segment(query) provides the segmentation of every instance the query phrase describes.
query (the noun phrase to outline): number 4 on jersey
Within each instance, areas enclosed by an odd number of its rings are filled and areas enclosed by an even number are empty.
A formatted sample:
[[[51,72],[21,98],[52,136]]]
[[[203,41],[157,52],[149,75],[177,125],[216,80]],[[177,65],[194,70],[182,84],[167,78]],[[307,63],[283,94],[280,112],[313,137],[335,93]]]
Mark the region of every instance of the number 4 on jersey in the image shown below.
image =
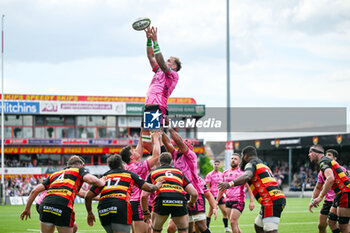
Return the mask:
[[[56,182],[61,182],[65,179],[64,178],[65,173],[63,172],[56,180]]]

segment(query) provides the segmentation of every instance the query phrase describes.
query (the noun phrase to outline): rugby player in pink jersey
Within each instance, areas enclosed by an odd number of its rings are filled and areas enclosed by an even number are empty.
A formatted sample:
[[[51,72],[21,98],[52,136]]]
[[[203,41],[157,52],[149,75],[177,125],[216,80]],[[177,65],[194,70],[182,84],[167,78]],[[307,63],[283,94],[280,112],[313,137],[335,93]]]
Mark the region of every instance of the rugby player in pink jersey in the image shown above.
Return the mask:
[[[320,212],[318,228],[319,229],[319,233],[325,233],[327,232],[326,227],[327,229],[327,217],[328,219],[328,224],[332,232],[340,232],[339,227],[337,224],[338,217],[337,212],[337,207],[334,200],[336,196],[334,190],[330,190],[325,197],[325,200],[323,204],[322,208]],[[317,179],[317,183],[313,191],[313,193],[312,198],[310,204],[316,198],[317,198],[322,190],[325,181],[322,175],[321,171],[319,171]],[[337,151],[333,149],[328,149],[326,152],[326,156],[332,159],[337,160],[338,157],[339,159],[339,155]],[[345,172],[346,170],[343,166],[342,168]]]
[[[135,150],[130,147],[132,146],[127,146],[122,149],[120,153],[122,159],[126,164],[124,167],[124,169],[135,173],[141,177],[142,179],[146,179],[148,174],[153,166],[157,163],[160,153],[160,131],[154,131],[151,135],[153,146],[153,151],[152,156],[146,160],[142,161],[141,160],[143,153],[143,149],[141,137]],[[140,204],[141,189],[134,186],[132,190],[130,201],[133,213],[132,218],[132,228],[134,232],[141,233],[148,233],[148,224],[143,221],[143,215]],[[141,133],[142,136],[142,130]]]
[[[189,209],[189,229],[193,229],[193,223],[195,223],[199,230],[206,233],[211,232],[206,224],[205,207],[205,200],[203,188],[197,174],[197,155],[193,151],[193,146],[191,141],[187,139],[183,140],[175,130],[171,128],[168,128],[171,136],[178,148],[180,149],[176,150],[172,144],[168,136],[164,132],[162,135],[163,144],[168,152],[172,154],[172,156],[174,163],[174,167],[182,171],[186,177],[192,184],[198,193],[198,198],[193,208]]]
[[[210,172],[206,175],[205,181],[207,185],[218,204],[223,216],[223,220],[225,228],[225,232],[231,232],[231,231],[228,226],[228,222],[227,213],[225,208],[225,204],[224,197],[221,197],[220,200],[217,200],[217,196],[219,191],[217,187],[217,186],[219,182],[223,182],[223,173],[219,171],[220,167],[220,162],[221,161],[217,160],[214,163],[214,170]],[[207,225],[209,229],[210,225],[211,217],[213,213],[213,209],[209,206],[209,211],[207,215]]]
[[[226,195],[226,211],[229,218],[232,230],[233,233],[242,233],[238,225],[238,220],[242,213],[244,209],[245,205],[245,187],[247,188],[250,200],[249,205],[249,209],[252,211],[254,208],[254,196],[247,182],[245,185],[241,185],[228,188],[224,191],[219,191],[217,198],[217,204],[225,191]],[[231,158],[231,168],[223,172],[224,179],[224,183],[228,183],[232,181],[243,174],[244,172],[240,169],[239,165],[241,164],[241,159],[240,154],[234,153]]]
[[[177,72],[181,69],[181,63],[179,58],[173,57],[168,58],[167,61],[165,61],[159,47],[157,35],[157,28],[149,27],[145,30],[147,39],[147,56],[153,71],[155,73],[151,82],[148,89],[145,102],[145,107],[144,111],[149,111],[156,112],[158,111],[161,116],[161,123],[163,123],[163,119],[168,115],[168,99],[172,93],[176,86],[178,81],[179,77]],[[150,143],[149,132],[146,130],[143,137],[145,149],[149,151],[152,149]],[[144,127],[143,123],[141,127]],[[152,40],[153,42],[153,48],[152,45]]]

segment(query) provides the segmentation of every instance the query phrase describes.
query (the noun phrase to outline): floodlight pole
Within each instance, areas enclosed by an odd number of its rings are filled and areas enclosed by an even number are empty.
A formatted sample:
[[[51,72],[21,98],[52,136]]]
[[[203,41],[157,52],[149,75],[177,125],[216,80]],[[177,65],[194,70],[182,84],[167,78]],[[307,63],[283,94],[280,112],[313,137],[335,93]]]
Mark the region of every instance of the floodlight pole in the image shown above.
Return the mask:
[[[2,203],[4,206],[5,202],[5,191],[4,172],[4,125],[4,67],[3,63],[4,57],[3,59],[4,53],[4,19],[5,15],[2,15],[2,46],[1,73],[1,84],[2,82],[1,89],[1,169],[1,176],[2,196]]]
[[[229,20],[229,0],[227,0],[227,30],[226,34],[227,38],[226,37],[227,43],[226,50],[226,54],[227,60],[226,58],[227,64],[227,141],[230,141],[231,139],[231,126],[230,105],[230,39]]]

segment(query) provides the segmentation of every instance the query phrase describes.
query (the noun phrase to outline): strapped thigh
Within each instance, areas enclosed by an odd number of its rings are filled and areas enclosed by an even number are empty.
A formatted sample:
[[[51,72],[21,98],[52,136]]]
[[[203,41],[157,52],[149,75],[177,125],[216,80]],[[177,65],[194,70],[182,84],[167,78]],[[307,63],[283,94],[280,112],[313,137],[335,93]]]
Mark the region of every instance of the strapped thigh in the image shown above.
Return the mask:
[[[328,215],[328,219],[332,221],[337,221],[338,220],[338,216],[335,214],[330,212]]]
[[[350,217],[340,217],[339,215],[338,219],[338,223],[341,224],[348,224],[349,222]]]
[[[162,227],[161,229],[155,229],[153,226],[151,227],[153,231],[157,232],[161,232],[162,231]]]

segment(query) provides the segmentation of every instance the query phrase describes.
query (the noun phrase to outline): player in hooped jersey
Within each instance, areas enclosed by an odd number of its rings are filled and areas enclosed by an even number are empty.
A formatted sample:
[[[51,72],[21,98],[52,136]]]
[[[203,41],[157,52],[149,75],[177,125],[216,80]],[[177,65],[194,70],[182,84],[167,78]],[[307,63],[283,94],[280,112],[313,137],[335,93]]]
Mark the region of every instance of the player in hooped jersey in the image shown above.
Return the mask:
[[[148,160],[140,161],[143,154],[143,149],[141,137],[135,150],[130,147],[132,146],[127,146],[122,149],[120,153],[122,160],[127,164],[123,167],[127,170],[137,174],[143,179],[146,179],[148,174],[153,166],[157,163],[160,153],[160,135],[159,131],[155,131],[151,134],[153,145],[153,151],[152,156],[147,159]],[[133,219],[132,226],[134,231],[138,233],[147,233],[148,226],[143,220],[143,216],[140,204],[141,189],[134,186],[132,192],[130,201],[133,212],[132,221]],[[142,130],[141,133],[142,136]]]
[[[319,203],[323,200],[323,198],[332,188],[337,196],[336,196],[335,200],[337,208],[339,231],[332,231],[335,232],[349,232],[350,206],[350,177],[346,170],[345,172],[340,165],[334,160],[324,155],[324,148],[320,145],[311,146],[308,155],[311,162],[319,163],[322,175],[325,180],[322,190],[319,195],[311,202],[309,206],[309,211],[313,207],[317,207]]]
[[[337,208],[333,203],[336,195],[335,194],[333,190],[330,190],[325,197],[325,200],[323,204],[322,208],[320,212],[318,228],[319,229],[319,233],[325,233],[327,232],[326,227],[327,229],[327,217],[329,226],[333,233],[334,232],[339,232],[339,228],[337,225],[337,220],[338,218],[336,208]],[[311,207],[314,205],[312,203],[315,198],[317,198],[322,190],[323,184],[324,186],[325,181],[322,175],[322,172],[320,171],[317,178],[317,183],[313,191],[313,193],[309,208],[312,213]],[[333,149],[328,149],[326,152],[326,156],[332,159],[336,160],[340,157],[337,151]],[[342,167],[345,172],[345,168]]]
[[[226,211],[225,206],[225,201],[223,195],[218,201],[217,196],[219,191],[217,187],[218,183],[223,181],[224,177],[223,178],[223,173],[219,171],[220,167],[220,161],[216,160],[214,163],[214,170],[208,173],[205,178],[205,181],[212,194],[217,202],[220,209],[222,213],[225,230],[226,232],[230,232],[231,231],[228,227],[228,220]],[[209,229],[210,225],[211,217],[213,213],[213,210],[210,206],[207,216],[207,225]]]
[[[225,201],[227,215],[228,215],[233,233],[240,233],[241,231],[238,225],[238,220],[244,209],[245,205],[245,187],[247,188],[250,200],[249,205],[249,209],[252,211],[254,208],[254,196],[247,183],[244,185],[236,186],[228,188],[224,191],[219,191],[217,198],[220,199],[225,191],[226,195],[226,203]],[[222,181],[228,183],[232,181],[236,178],[243,174],[243,172],[240,168],[241,159],[239,154],[235,153],[231,156],[231,168],[227,170],[223,173],[224,180]]]
[[[199,230],[206,233],[210,232],[210,231],[206,224],[205,207],[205,200],[203,189],[197,175],[197,155],[192,151],[193,147],[191,141],[187,139],[183,140],[175,130],[169,127],[169,132],[176,145],[178,146],[179,150],[176,150],[172,144],[168,136],[164,132],[162,135],[162,139],[167,151],[171,153],[174,163],[174,167],[182,171],[187,178],[192,184],[198,192],[198,199],[194,207],[189,209],[189,229],[193,229],[193,224],[195,223]]]
[[[101,223],[107,233],[122,232],[129,233],[132,220],[132,213],[131,206],[129,202],[132,187],[135,185],[143,190],[150,191],[154,191],[159,189],[163,181],[160,179],[154,185],[146,182],[135,173],[122,169],[122,160],[120,156],[116,154],[111,156],[106,160],[110,170],[103,175],[106,179],[106,184],[102,187],[92,186],[85,196],[85,204],[88,215],[87,221],[89,226],[93,226],[93,222],[95,222],[95,218],[91,206],[93,198],[99,194],[101,195],[99,200],[98,211]]]
[[[152,171],[146,181],[155,184],[160,179],[165,180],[159,190],[157,191],[153,206],[152,225],[152,232],[161,232],[164,224],[170,213],[173,220],[177,227],[178,231],[184,233],[188,232],[188,214],[187,205],[193,207],[197,199],[198,195],[197,191],[180,170],[171,166],[172,158],[171,153],[165,152],[161,154],[159,159],[161,166]],[[144,213],[145,221],[148,221],[150,214],[146,206],[145,205]],[[142,203],[147,203],[147,195],[142,195]],[[185,195],[186,191],[190,196],[190,200],[187,202]]]
[[[48,190],[45,197],[41,203],[39,208],[41,225],[41,233],[53,233],[56,225],[58,233],[72,233],[75,217],[73,209],[74,201],[84,181],[91,184],[101,187],[106,183],[104,178],[99,179],[85,171],[83,160],[78,156],[72,156],[67,163],[67,167],[50,175],[43,183],[36,186],[30,194],[25,209],[20,216],[22,220],[25,219],[30,218],[30,208],[36,196],[45,189]]]
[[[280,189],[277,182],[272,173],[269,167],[264,164],[263,161],[258,158],[256,149],[252,146],[248,146],[242,149],[242,160],[241,167],[244,173],[230,182],[229,183],[225,182],[219,183],[219,190],[222,191],[232,187],[242,185],[248,182],[253,193],[256,199],[261,206],[259,214],[255,220],[255,231],[258,233],[262,233],[266,232],[277,233],[281,215],[286,203],[285,196]]]
[[[181,63],[179,58],[173,57],[168,58],[167,61],[165,61],[159,47],[157,35],[157,28],[149,27],[145,30],[147,39],[147,56],[153,71],[155,73],[151,82],[148,88],[145,103],[145,107],[144,111],[148,111],[157,112],[161,117],[161,123],[163,123],[163,119],[165,119],[168,114],[168,99],[177,85],[179,77],[177,72],[181,69]],[[152,149],[150,145],[149,131],[145,129],[143,140],[145,149],[151,152]],[[153,49],[152,46],[152,40],[153,42]]]

